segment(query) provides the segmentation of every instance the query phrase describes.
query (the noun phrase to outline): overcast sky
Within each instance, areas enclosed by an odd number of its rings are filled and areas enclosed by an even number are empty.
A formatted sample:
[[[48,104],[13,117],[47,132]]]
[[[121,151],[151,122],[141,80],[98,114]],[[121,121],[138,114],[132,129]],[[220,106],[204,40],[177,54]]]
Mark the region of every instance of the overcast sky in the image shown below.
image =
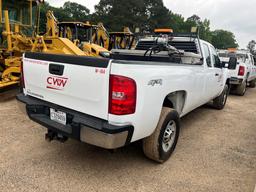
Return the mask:
[[[176,13],[182,14],[186,18],[194,14],[199,15],[202,19],[206,18],[210,19],[211,23],[211,29],[222,29],[229,30],[235,33],[236,38],[241,48],[245,48],[250,40],[255,39],[256,41],[256,1],[254,0],[198,0],[164,0],[165,6],[171,10]],[[70,0],[81,4],[87,6],[93,13],[94,9],[94,5],[100,1],[98,0]],[[47,0],[53,6],[62,6],[66,0]]]

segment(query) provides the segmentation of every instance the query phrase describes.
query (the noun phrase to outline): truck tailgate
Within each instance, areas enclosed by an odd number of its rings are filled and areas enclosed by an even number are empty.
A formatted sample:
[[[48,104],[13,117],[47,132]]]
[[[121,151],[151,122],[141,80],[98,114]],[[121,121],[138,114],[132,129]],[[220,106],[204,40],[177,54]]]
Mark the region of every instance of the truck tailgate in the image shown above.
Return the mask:
[[[25,94],[71,109],[106,120],[108,119],[108,99],[110,67],[110,60],[106,59],[88,57],[64,55],[55,55],[39,53],[25,53],[23,61],[23,68],[25,88],[24,90]]]

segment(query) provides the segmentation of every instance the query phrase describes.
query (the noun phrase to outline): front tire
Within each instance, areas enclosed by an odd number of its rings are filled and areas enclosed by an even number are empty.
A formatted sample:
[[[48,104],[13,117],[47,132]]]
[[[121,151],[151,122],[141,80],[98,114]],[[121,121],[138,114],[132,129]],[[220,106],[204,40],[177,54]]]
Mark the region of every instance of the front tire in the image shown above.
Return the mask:
[[[147,138],[143,139],[143,149],[144,153],[148,158],[160,163],[163,163],[169,159],[175,148],[178,140],[180,129],[180,121],[179,114],[174,110],[170,108],[164,107],[163,106],[159,122],[153,134]]]
[[[213,107],[219,110],[221,110],[225,107],[227,99],[229,92],[229,88],[227,84],[226,84],[223,91],[220,96],[219,96],[213,100]]]

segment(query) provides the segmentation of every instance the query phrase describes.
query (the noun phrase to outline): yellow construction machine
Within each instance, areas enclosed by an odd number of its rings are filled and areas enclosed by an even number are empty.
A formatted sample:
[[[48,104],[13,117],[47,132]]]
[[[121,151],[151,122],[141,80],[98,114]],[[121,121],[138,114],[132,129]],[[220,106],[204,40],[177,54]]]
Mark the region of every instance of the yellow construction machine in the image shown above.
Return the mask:
[[[36,35],[36,36],[33,40],[32,49],[31,47],[31,52],[42,52],[52,54],[65,54],[76,55],[85,56],[89,56],[91,55],[87,54],[77,47],[72,41],[67,38],[63,38],[59,36],[58,29],[58,23],[52,11],[48,11],[46,17],[47,15],[46,33],[42,36]]]
[[[89,43],[94,45],[98,45],[97,48],[101,47],[107,49],[105,50],[110,50],[111,45],[110,36],[108,32],[104,26],[102,22],[97,25],[93,25],[88,22],[85,23],[81,22],[62,22],[58,24],[60,31],[60,36],[72,40],[75,44],[79,45],[79,43],[84,42],[88,43],[83,47],[80,47],[86,52],[88,49]]]
[[[56,54],[63,54],[86,55],[83,51],[76,47],[72,42],[67,39],[59,38],[56,32],[57,31],[57,27],[55,23],[55,18],[50,10],[47,14],[47,33],[43,36],[38,36],[39,16],[39,6],[40,2],[33,0],[0,0],[0,22],[1,20],[0,32],[0,92],[6,91],[8,89],[15,87],[19,85],[22,56],[23,52],[46,52]]]
[[[55,19],[52,13],[48,11],[47,18],[47,33],[43,36],[38,36],[39,16],[39,6],[40,2],[35,0],[0,0],[0,20],[1,22],[0,29],[0,92],[2,92],[14,88],[18,87],[20,78],[21,65],[22,61],[22,54],[25,52],[37,51],[37,52],[60,53],[66,54],[85,55],[84,52],[79,49],[71,42],[67,39],[63,39],[59,38],[56,34]]]
[[[98,23],[98,25],[96,25],[94,32],[93,30],[92,38],[92,42],[103,47],[108,50],[112,50],[110,48],[110,37],[108,32],[104,26],[103,23]]]
[[[113,49],[130,49],[135,46],[135,35],[130,31],[131,30],[127,27],[126,26],[122,32],[108,32],[104,26],[103,23],[99,23],[95,28],[92,38],[93,43],[97,44],[111,51]]]
[[[0,91],[15,86],[19,84],[20,69],[22,53],[30,50],[33,43],[32,38],[35,34],[38,29],[37,26],[37,19],[38,3],[34,0],[0,0],[0,19],[1,23],[0,28]]]
[[[22,59],[22,54],[25,52],[42,52],[52,54],[67,54],[85,56],[108,57],[112,48],[122,48],[122,49],[131,47],[133,40],[134,40],[133,35],[129,30],[122,32],[108,33],[103,24],[93,25],[88,23],[74,22],[66,22],[58,23],[52,11],[48,11],[47,14],[46,33],[43,35],[39,35],[39,22],[40,8],[39,4],[43,2],[43,0],[0,0],[0,19],[1,23],[0,28],[0,92],[2,92],[13,87],[17,87],[19,84]]]
[[[39,25],[40,5],[41,1],[37,0],[0,0],[0,19],[1,23],[0,28],[0,92],[2,92],[19,85],[22,57],[23,52],[41,52],[53,54],[67,54],[85,56],[105,56],[108,54],[102,54],[109,51],[93,44],[84,44],[82,49],[79,48],[78,43],[66,37],[60,35],[58,23],[52,11],[48,11],[47,14],[46,33],[40,36],[38,32],[39,30]]]
[[[91,56],[95,56],[108,57],[110,53],[111,49],[128,49],[134,46],[135,41],[135,37],[128,27],[125,27],[123,32],[108,32],[102,23],[100,23],[97,25],[93,25],[88,22],[85,23],[81,22],[58,22],[59,33],[60,37],[67,38],[73,42],[82,50],[87,54]]]
[[[110,44],[111,48],[109,49],[130,49],[134,47],[135,47],[135,36],[130,30],[128,27],[125,27],[123,31],[124,32],[111,32],[109,33],[110,39]]]
[[[94,25],[92,25],[88,22],[85,23],[81,22],[60,22],[59,24],[58,22],[59,36],[65,38],[66,38],[70,40],[82,50],[87,54],[90,56],[99,57],[109,57],[110,55],[110,51],[102,46],[101,46],[93,41],[93,34],[97,33],[98,29],[98,26]]]

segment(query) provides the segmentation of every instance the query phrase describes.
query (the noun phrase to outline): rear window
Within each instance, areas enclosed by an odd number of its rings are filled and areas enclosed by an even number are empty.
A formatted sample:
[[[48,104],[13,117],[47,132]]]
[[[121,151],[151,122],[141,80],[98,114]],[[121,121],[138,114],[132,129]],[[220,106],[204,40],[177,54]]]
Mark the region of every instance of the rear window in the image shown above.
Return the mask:
[[[195,41],[169,41],[168,44],[174,47],[179,50],[182,50],[186,52],[190,52],[194,53],[199,54],[197,46]],[[156,44],[156,41],[144,41],[142,40],[137,43],[136,50],[146,50],[152,47]]]
[[[239,60],[245,62],[248,58],[247,54],[233,53],[219,53],[219,57],[220,57],[226,58],[235,57]]]

